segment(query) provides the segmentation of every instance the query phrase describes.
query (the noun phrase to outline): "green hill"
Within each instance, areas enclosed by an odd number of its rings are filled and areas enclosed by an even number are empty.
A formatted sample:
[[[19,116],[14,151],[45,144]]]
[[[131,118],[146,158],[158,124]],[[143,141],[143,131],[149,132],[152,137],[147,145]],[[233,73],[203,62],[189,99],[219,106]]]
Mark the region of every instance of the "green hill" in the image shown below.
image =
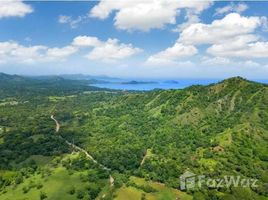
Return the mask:
[[[11,75],[0,73],[0,98],[17,97],[22,97],[24,98],[36,96],[60,95],[64,95],[66,93],[74,93],[76,94],[81,92],[90,90],[92,91],[103,90],[89,85],[88,81],[79,81],[67,80],[61,77],[57,76],[44,76],[43,78],[39,77],[20,76],[16,75]]]
[[[70,90],[61,90],[43,85],[49,92],[45,93],[35,90],[30,94],[36,98],[28,98],[28,93],[21,93],[17,96],[11,94],[7,99],[1,92],[0,115],[0,182],[1,188],[0,199],[9,199],[12,192],[23,199],[23,187],[29,187],[30,180],[43,184],[43,190],[35,187],[24,195],[29,199],[34,199],[44,191],[48,199],[95,199],[119,199],[135,196],[131,199],[172,199],[176,198],[185,199],[267,199],[268,159],[268,85],[248,81],[240,77],[235,77],[216,84],[205,86],[193,86],[180,90],[164,90],[136,93],[125,93],[113,91],[101,91],[93,92],[82,84],[78,82],[65,80],[55,80],[77,87]],[[178,191],[180,187],[179,177],[186,171],[190,171],[196,174],[215,179],[230,175],[258,180],[258,187],[237,187],[209,188],[205,186],[201,188],[189,189],[187,193]],[[100,166],[89,160],[81,153],[71,154],[76,150],[65,144],[65,140],[71,141],[88,152],[101,164],[112,170],[103,170]],[[47,183],[56,184],[62,184],[65,180],[69,180],[69,185],[80,185],[75,189],[74,196],[69,193],[71,189],[62,190],[62,198],[58,197],[57,191],[51,189]],[[55,122],[49,118],[53,113],[61,125],[60,133],[54,134]],[[115,185],[110,188],[108,180],[110,174],[114,177]],[[33,89],[40,84],[34,85],[27,82]],[[11,80],[10,84],[16,85],[16,81]],[[63,174],[61,179],[57,178],[59,174]],[[163,184],[163,188],[156,187]],[[42,173],[46,174],[40,179]],[[46,170],[51,171],[47,175]],[[41,161],[46,158],[46,162]]]

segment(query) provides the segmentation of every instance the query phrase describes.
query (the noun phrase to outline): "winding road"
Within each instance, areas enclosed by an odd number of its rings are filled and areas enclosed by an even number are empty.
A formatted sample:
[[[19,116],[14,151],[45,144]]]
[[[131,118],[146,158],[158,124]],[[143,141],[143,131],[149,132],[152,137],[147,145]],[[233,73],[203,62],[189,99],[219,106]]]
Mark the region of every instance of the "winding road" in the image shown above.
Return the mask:
[[[60,125],[56,119],[55,120],[54,115],[51,115],[51,119],[55,121],[56,125],[55,132],[58,133],[60,129]]]
[[[84,149],[72,143],[67,140],[65,140],[66,145],[67,144],[78,151],[83,152],[86,156],[88,158],[94,162],[95,163],[102,167],[104,170],[111,171],[111,169],[105,166],[97,161]],[[54,121],[56,125],[55,132],[58,133],[60,129],[60,124],[54,117],[54,115],[51,115],[51,119],[54,120]],[[110,186],[113,187],[114,183],[114,179],[110,174],[109,178]],[[62,139],[64,139],[63,137],[59,135]]]

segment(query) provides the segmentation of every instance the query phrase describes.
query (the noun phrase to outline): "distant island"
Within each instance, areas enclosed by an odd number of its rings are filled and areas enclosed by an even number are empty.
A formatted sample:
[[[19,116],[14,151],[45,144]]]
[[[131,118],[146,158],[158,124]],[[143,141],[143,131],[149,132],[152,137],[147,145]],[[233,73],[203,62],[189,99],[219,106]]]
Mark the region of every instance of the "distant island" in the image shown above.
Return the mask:
[[[159,82],[147,81],[149,82],[143,81],[137,81],[134,80],[126,82],[121,82],[121,84],[156,84]]]

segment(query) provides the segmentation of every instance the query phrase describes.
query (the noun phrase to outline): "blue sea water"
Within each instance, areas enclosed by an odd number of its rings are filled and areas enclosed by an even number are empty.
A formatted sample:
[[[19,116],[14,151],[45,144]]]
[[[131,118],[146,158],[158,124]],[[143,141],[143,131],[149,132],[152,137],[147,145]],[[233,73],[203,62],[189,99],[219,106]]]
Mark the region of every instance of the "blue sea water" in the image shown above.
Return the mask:
[[[157,89],[181,89],[194,85],[207,85],[221,81],[223,80],[221,79],[182,79],[176,80],[172,79],[174,80],[138,80],[141,81],[145,81],[150,83],[125,84],[127,82],[132,80],[127,80],[111,82],[107,83],[91,84],[91,86],[95,86],[100,88],[104,88],[120,90],[130,90],[147,91]],[[255,81],[264,83],[268,83],[268,80],[255,80]]]
[[[188,80],[183,79],[185,80],[171,80],[173,81],[165,80],[153,80],[147,83],[128,84],[120,82],[114,82],[94,84],[91,84],[91,86],[96,86],[96,87],[112,89],[121,90],[134,90],[145,91],[157,89],[180,89],[193,85],[198,85],[196,84],[203,85],[207,85],[211,83],[215,83],[221,80],[204,79],[198,80],[186,79]]]

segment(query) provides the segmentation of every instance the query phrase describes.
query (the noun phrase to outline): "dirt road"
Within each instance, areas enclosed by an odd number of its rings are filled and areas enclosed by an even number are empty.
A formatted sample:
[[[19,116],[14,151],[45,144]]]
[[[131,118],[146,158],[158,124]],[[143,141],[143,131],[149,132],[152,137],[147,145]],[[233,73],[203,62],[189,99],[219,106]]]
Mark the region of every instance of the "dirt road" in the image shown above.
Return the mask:
[[[55,120],[54,115],[51,115],[51,119],[55,121],[56,125],[55,132],[58,133],[60,129],[60,125],[56,119]]]
[[[67,144],[78,151],[83,152],[86,156],[88,158],[100,166],[105,170],[111,171],[111,169],[103,165],[97,161],[84,149],[72,143],[67,140],[65,140],[66,145]],[[55,132],[58,133],[60,129],[60,124],[54,117],[54,115],[51,115],[51,119],[55,121],[56,125]],[[111,188],[114,184],[114,179],[110,174],[109,180]],[[59,138],[60,136],[63,140],[62,136],[59,135]]]

